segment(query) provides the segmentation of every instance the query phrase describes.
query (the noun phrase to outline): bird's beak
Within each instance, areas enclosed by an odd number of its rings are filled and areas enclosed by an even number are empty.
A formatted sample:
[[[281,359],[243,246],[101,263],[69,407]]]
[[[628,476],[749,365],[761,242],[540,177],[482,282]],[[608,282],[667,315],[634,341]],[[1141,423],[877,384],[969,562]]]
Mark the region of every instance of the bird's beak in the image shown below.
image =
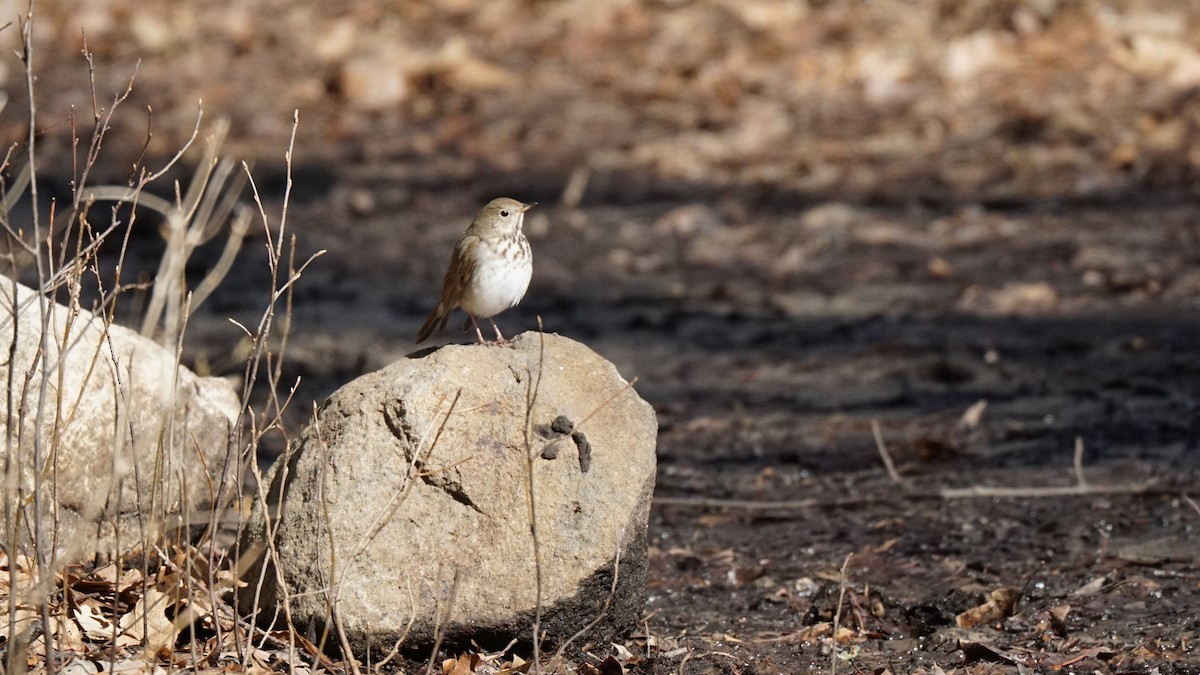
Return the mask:
[[[521,208],[521,212],[526,212],[534,207],[539,203],[535,202],[528,203],[524,203]]]

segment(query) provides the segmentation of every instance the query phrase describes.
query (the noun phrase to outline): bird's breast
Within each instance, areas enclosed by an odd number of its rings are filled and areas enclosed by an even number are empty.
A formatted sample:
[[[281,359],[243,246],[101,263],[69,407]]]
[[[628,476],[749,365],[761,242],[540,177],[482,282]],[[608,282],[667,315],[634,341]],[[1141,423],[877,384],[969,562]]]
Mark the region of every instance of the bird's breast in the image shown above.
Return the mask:
[[[517,238],[496,240],[482,240],[477,250],[476,265],[474,272],[460,302],[462,309],[478,317],[490,317],[509,309],[519,303],[527,291],[531,279],[532,263],[528,242],[523,235]]]

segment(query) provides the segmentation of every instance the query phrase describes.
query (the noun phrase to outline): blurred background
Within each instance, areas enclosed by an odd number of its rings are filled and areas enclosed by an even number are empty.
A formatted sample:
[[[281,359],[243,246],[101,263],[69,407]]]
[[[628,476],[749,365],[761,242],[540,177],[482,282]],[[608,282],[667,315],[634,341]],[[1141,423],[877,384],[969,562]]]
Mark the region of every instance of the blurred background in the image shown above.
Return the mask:
[[[95,60],[96,96],[102,107],[137,74],[127,113],[114,120],[114,130],[139,150],[146,131],[145,107],[154,108],[152,154],[169,155],[189,135],[199,98],[210,117],[229,116],[239,155],[279,158],[295,108],[301,111],[300,155],[305,165],[379,164],[425,157],[421,181],[460,181],[500,173],[515,186],[556,193],[577,167],[593,171],[588,197],[636,201],[656,192],[717,196],[999,201],[1192,193],[1195,184],[1200,56],[1195,39],[1200,8],[1166,0],[965,0],[961,1],[731,0],[636,2],[625,0],[479,0],[296,2],[257,0],[195,3],[90,0],[37,3],[36,69],[42,94],[38,121],[49,141],[63,137],[67,110],[91,111],[92,95],[81,51],[85,37]],[[23,88],[20,64],[9,56],[1,76],[11,97]],[[19,46],[15,24],[0,34],[7,49]],[[9,0],[0,14],[15,21],[24,4]],[[421,187],[396,175],[396,189]]]

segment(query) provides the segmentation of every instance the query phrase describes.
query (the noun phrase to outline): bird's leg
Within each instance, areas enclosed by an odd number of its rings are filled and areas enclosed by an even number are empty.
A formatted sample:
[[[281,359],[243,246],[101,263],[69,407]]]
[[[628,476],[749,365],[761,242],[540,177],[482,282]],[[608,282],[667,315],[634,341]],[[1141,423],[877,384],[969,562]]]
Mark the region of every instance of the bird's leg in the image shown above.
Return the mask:
[[[496,334],[497,338],[497,343],[503,343],[506,341],[495,323],[493,318],[489,317],[492,327]]]
[[[471,322],[474,327],[478,337],[480,344],[487,344],[478,325],[476,318],[473,314],[468,313]]]

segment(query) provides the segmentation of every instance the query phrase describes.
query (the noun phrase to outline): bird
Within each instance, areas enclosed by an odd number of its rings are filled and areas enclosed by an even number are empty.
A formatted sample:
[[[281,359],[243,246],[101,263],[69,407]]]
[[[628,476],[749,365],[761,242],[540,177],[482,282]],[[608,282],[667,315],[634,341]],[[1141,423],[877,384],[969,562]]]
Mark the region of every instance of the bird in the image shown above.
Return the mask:
[[[487,344],[478,323],[479,318],[488,318],[496,335],[497,344],[506,341],[492,317],[517,305],[525,297],[532,275],[532,252],[522,229],[525,213],[537,203],[524,203],[511,198],[503,197],[492,200],[477,214],[455,247],[443,281],[438,304],[429,315],[416,335],[416,344],[420,344],[436,331],[442,331],[454,308],[460,308],[467,314],[481,344]]]

